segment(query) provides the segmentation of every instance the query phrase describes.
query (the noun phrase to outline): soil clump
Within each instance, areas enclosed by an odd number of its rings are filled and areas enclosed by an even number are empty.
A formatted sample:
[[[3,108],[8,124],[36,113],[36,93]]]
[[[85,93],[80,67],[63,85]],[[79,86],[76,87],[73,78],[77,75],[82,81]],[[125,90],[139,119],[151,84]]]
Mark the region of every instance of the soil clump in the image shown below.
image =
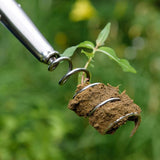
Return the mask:
[[[141,119],[140,115],[141,111],[140,107],[134,103],[132,99],[127,95],[125,91],[124,90],[121,94],[118,87],[114,87],[108,84],[107,85],[100,83],[96,85],[88,88],[79,93],[71,100],[70,101],[68,105],[68,108],[74,111],[78,116],[82,116],[89,119],[89,123],[100,133],[103,134],[113,134],[120,126],[124,124],[128,121],[134,121],[135,123],[135,127],[132,132],[131,136],[135,133],[137,129],[140,124]],[[119,98],[119,100],[114,101],[110,101],[103,105],[99,107],[91,114],[91,113],[96,106],[106,100],[112,98]],[[88,85],[90,84],[88,83],[84,83],[86,84],[81,84],[77,86],[76,94],[78,92]]]

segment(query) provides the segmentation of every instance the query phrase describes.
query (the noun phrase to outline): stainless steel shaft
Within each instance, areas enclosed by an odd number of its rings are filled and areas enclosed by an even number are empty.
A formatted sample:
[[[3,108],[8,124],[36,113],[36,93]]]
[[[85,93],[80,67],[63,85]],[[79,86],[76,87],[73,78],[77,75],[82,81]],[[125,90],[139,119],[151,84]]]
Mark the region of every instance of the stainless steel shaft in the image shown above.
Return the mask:
[[[32,54],[40,61],[46,63],[48,63],[48,60],[57,53],[47,41],[39,31],[29,18],[21,8],[19,4],[18,4],[13,0],[0,0],[0,19],[3,24],[17,37]]]
[[[0,21],[17,37],[32,54],[41,62],[45,63],[49,65],[48,70],[51,71],[55,69],[59,65],[61,61],[68,61],[69,65],[69,69],[67,73],[63,76],[59,82],[60,85],[64,84],[69,77],[74,74],[78,72],[85,72],[86,74],[87,80],[88,82],[90,78],[90,74],[89,71],[84,68],[77,68],[72,70],[72,63],[70,58],[66,57],[60,57],[59,53],[52,48],[52,47],[43,36],[36,27],[30,19],[25,13],[22,9],[19,4],[18,4],[13,0],[0,0]]]

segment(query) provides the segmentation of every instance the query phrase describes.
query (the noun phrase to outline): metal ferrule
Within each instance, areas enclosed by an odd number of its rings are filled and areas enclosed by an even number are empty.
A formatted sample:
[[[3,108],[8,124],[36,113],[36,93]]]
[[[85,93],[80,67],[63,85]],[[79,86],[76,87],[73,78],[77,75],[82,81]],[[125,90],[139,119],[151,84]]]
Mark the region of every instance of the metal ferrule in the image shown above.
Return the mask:
[[[0,0],[0,19],[3,24],[17,37],[32,54],[40,61],[45,63],[49,63],[48,62],[50,58],[51,57],[58,54],[59,53],[52,48],[52,47],[43,36],[32,22],[21,8],[19,4],[18,4],[13,0]]]

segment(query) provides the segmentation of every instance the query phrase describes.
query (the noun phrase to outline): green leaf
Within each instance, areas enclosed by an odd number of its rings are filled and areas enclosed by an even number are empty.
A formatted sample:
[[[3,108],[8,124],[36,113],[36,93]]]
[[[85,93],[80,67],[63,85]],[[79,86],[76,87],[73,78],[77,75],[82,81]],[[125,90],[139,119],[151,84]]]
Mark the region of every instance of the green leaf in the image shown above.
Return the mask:
[[[130,64],[126,59],[120,59],[119,61],[119,65],[122,67],[123,71],[128,72],[136,73],[136,71]]]
[[[113,49],[112,49],[108,47],[101,47],[98,49],[96,50],[98,51],[105,54],[105,55],[110,56],[108,57],[115,61],[120,65],[123,70],[123,71],[128,72],[136,73],[136,71],[129,63],[126,59],[122,59],[118,58],[116,54]]]
[[[77,46],[73,46],[66,49],[63,53],[63,54],[60,55],[63,57],[71,57],[74,53],[77,48],[78,48],[78,44]]]
[[[87,52],[83,50],[80,52],[83,53],[89,58],[87,59],[91,58],[95,57],[94,56],[93,52],[89,53],[91,52]]]
[[[95,46],[94,45],[92,42],[88,41],[83,41],[85,42],[81,42],[78,46],[78,48],[83,48],[92,49],[93,50]]]
[[[71,57],[73,55],[77,48],[83,48],[92,49],[93,50],[94,48],[94,44],[92,42],[88,41],[83,41],[85,42],[82,42],[79,44],[78,45],[67,48],[63,53],[63,54],[60,55],[63,57]]]
[[[104,44],[104,43],[108,37],[110,30],[111,23],[108,23],[101,32],[100,32],[96,41],[96,45],[99,46],[105,45]]]

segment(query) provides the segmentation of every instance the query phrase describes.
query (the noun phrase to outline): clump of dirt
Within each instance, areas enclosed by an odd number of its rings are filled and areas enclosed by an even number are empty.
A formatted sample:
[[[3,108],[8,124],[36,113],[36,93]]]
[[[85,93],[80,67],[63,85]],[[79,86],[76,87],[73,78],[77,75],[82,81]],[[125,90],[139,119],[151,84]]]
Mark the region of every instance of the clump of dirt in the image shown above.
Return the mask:
[[[119,93],[119,87],[114,87],[108,84],[106,85],[100,83],[96,85],[91,87],[90,87],[79,93],[71,100],[70,101],[68,105],[68,108],[74,111],[77,115],[82,116],[89,119],[89,123],[97,130],[102,134],[113,134],[121,125],[125,124],[128,120],[130,121],[134,121],[135,123],[135,127],[132,132],[131,136],[135,133],[140,123],[141,119],[140,115],[141,111],[140,107],[134,103],[132,99],[127,95],[125,91],[121,93]],[[91,113],[96,106],[106,100],[112,98],[119,98],[119,100],[107,102],[107,103],[103,105],[98,108],[91,114]],[[81,84],[77,86],[77,88],[76,93],[82,89],[86,86],[90,84],[88,83],[84,83],[86,84]]]

